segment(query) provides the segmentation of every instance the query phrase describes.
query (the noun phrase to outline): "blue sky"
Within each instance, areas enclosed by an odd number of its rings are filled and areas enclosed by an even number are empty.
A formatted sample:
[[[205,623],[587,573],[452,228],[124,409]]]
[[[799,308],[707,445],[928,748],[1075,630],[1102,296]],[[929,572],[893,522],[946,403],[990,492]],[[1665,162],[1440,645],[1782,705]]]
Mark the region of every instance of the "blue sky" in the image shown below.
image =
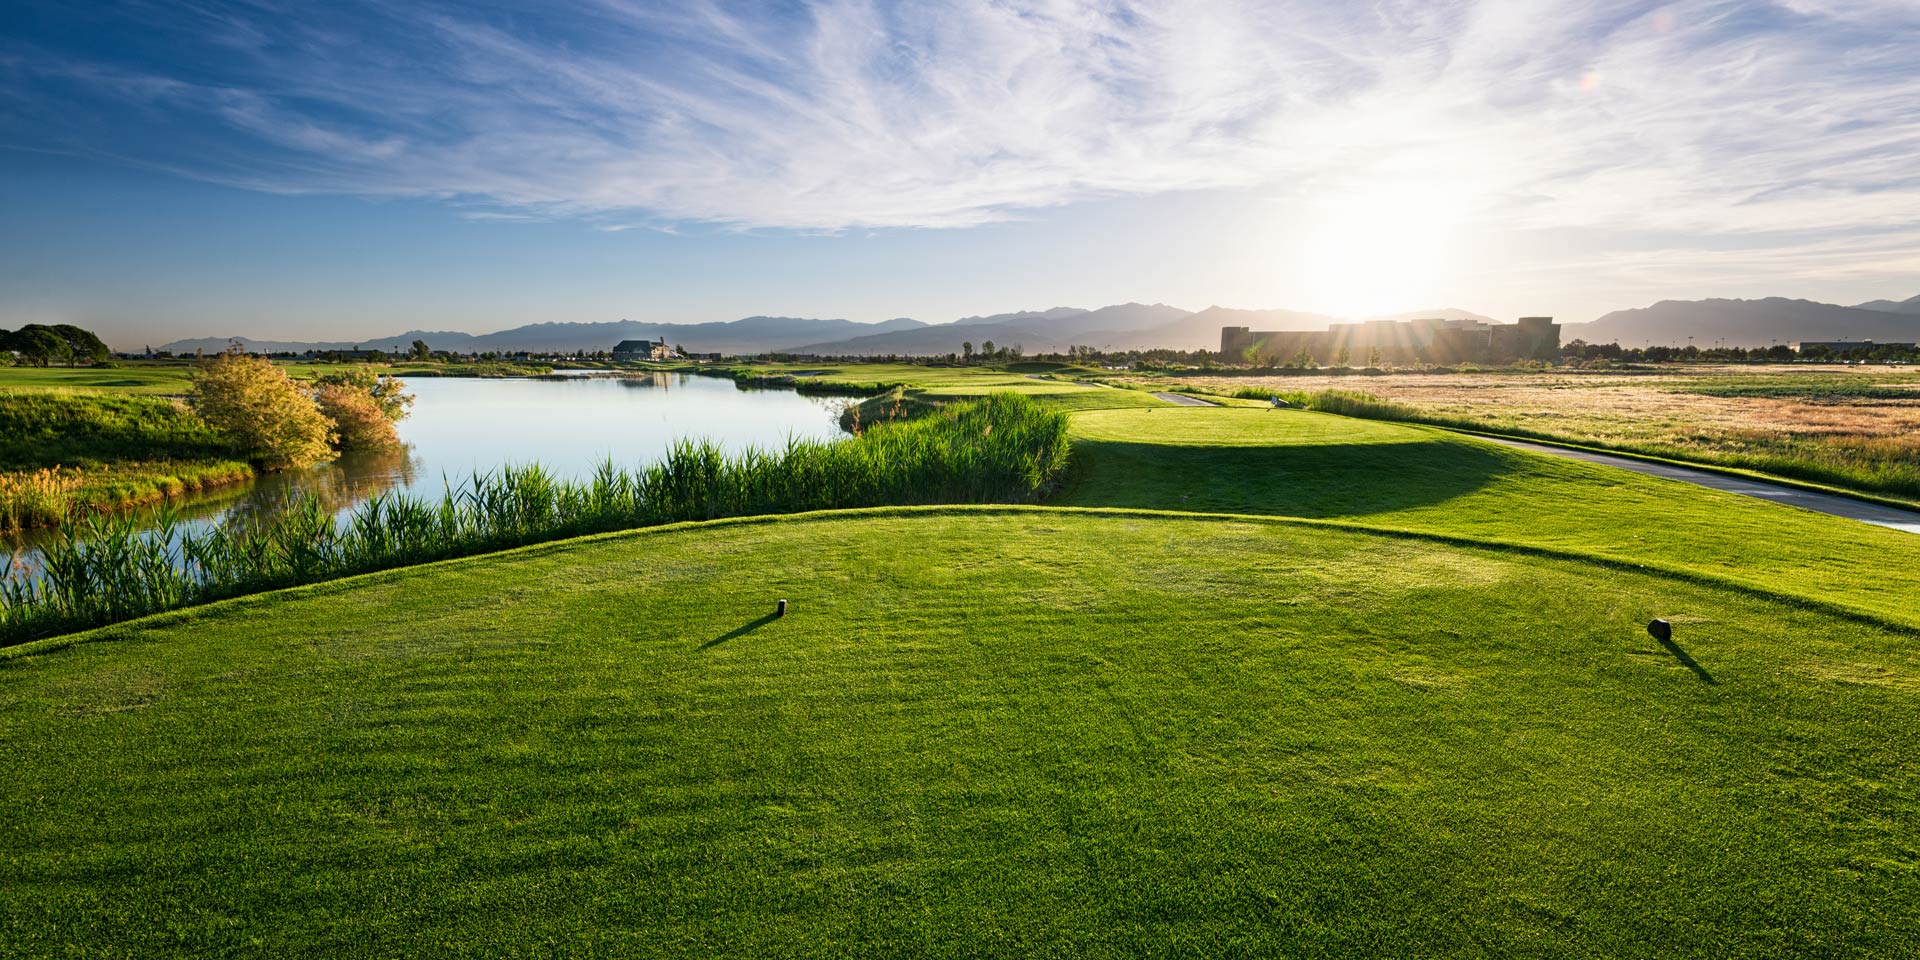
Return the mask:
[[[1365,314],[1452,305],[1503,316],[1547,312],[1573,321],[1667,297],[1788,295],[1847,302],[1920,292],[1920,0],[1786,0],[1732,3],[1418,2],[685,3],[169,2],[71,4],[14,0],[0,44],[0,323],[79,321],[123,346],[201,335],[351,339],[415,328],[484,331],[535,321],[638,319],[700,323],[756,313],[940,321],[971,313],[1140,300]]]

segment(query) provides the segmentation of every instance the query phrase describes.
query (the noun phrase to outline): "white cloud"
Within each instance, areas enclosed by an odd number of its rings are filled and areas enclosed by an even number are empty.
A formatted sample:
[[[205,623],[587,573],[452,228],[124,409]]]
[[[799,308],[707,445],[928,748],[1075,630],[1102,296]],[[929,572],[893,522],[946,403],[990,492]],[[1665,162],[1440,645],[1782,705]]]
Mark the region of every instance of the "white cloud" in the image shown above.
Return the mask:
[[[446,197],[525,215],[602,217],[616,224],[698,222],[817,231],[976,225],[1093,197],[1200,189],[1256,189],[1268,192],[1426,188],[1460,193],[1463,220],[1494,228],[1627,228],[1715,234],[1909,226],[1920,222],[1920,71],[1914,64],[1916,2],[1805,0],[1608,4],[1547,0],[1285,4],[1215,0],[1048,0],[892,7],[859,0],[812,3],[804,16],[769,20],[716,0],[678,4],[593,0],[552,23],[530,12],[510,21],[397,1],[367,14],[399,41],[368,45],[365,22],[293,26],[235,14],[224,17],[220,43],[257,61],[221,82],[90,65],[61,68],[103,89],[196,112],[234,135],[220,164],[176,155],[155,162],[268,189]]]

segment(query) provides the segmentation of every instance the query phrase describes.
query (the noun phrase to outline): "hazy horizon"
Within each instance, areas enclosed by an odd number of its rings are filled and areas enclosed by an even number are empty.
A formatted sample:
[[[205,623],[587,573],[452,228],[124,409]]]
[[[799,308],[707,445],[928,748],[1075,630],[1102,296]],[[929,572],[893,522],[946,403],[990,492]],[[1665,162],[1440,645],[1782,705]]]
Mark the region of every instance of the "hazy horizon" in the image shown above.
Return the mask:
[[[1543,313],[1573,324],[1664,299],[1788,297],[1843,304],[1920,294],[1920,183],[1908,171],[1920,124],[1920,5],[1902,0],[1581,4],[1548,0],[1438,4],[1032,3],[928,9],[846,1],[768,9],[746,5],[343,3],[291,17],[242,2],[70,5],[28,0],[0,45],[8,108],[0,113],[0,326],[74,321],[119,346],[230,334],[270,340],[350,340],[416,329],[485,333],[537,322],[719,323],[755,315],[944,322],[967,315],[1139,301],[1370,316],[1451,306],[1503,319]]]

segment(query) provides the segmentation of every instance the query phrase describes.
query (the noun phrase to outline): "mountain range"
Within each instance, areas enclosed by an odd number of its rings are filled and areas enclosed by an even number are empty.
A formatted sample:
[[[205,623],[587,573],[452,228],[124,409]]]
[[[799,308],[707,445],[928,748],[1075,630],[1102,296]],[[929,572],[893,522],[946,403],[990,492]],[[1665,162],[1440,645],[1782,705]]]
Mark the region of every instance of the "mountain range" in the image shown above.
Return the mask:
[[[1920,297],[1898,302],[1882,300],[1849,307],[1800,299],[1773,297],[1753,300],[1713,299],[1690,301],[1663,300],[1648,307],[1615,311],[1586,324],[1568,324],[1563,328],[1562,343],[1578,338],[1593,343],[1618,342],[1625,346],[1693,344],[1705,348],[1723,340],[1727,346],[1767,346],[1773,343],[1791,344],[1803,340],[1865,340],[1907,342],[1920,341]]]
[[[226,349],[231,340],[254,352],[296,352],[363,348],[404,352],[416,338],[425,341],[431,349],[463,353],[537,351],[567,352],[607,350],[622,340],[660,338],[694,352],[755,353],[776,350],[803,340],[851,337],[925,327],[923,322],[902,318],[875,323],[861,323],[848,320],[755,316],[734,321],[693,324],[652,323],[624,320],[613,322],[541,322],[481,335],[462,332],[411,330],[391,336],[352,341],[269,341],[234,336],[180,340],[160,347],[179,355],[199,350],[210,353]]]
[[[241,337],[180,340],[160,347],[178,354],[224,350],[232,338],[255,353],[374,348],[401,353],[417,338],[434,349],[458,352],[600,351],[623,340],[660,338],[694,352],[745,354],[776,352],[845,356],[934,355],[963,352],[966,344],[1018,345],[1029,354],[1059,352],[1075,344],[1111,349],[1216,349],[1222,326],[1245,326],[1259,330],[1318,330],[1345,318],[1285,309],[1251,310],[1214,306],[1195,312],[1163,304],[1127,303],[1092,309],[1066,307],[968,317],[937,325],[903,317],[872,324],[836,319],[755,316],[729,322],[681,324],[628,321],[585,323],[537,323],[486,334],[419,330],[357,341],[265,341]],[[1647,307],[1611,312],[1590,323],[1565,323],[1562,339],[1627,345],[1683,344],[1765,346],[1772,342],[1838,339],[1892,341],[1920,341],[1920,295],[1903,301],[1879,300],[1848,306],[1793,299],[1662,301]],[[1402,320],[1424,317],[1487,321],[1487,316],[1447,307],[1369,319]]]
[[[1920,296],[1916,296],[1903,301],[1875,300],[1853,305],[1858,309],[1920,315]]]

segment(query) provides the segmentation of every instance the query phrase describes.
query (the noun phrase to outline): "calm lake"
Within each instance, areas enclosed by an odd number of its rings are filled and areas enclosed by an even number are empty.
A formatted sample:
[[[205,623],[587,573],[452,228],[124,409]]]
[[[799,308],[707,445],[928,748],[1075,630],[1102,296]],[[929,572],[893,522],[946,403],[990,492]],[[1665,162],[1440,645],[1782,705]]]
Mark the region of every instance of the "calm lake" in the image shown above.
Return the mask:
[[[351,456],[305,469],[274,474],[177,501],[181,518],[204,524],[275,510],[303,495],[313,495],[339,514],[386,490],[435,501],[468,476],[509,464],[539,464],[561,478],[585,480],[605,458],[627,468],[658,460],[676,439],[712,439],[734,453],[753,447],[777,449],[793,438],[832,439],[845,436],[837,422],[843,400],[804,396],[788,390],[741,389],[728,379],[678,374],[646,376],[570,376],[536,379],[417,378],[406,382],[416,399],[409,416],[397,425],[404,446],[390,453]],[[29,531],[10,545],[28,551],[51,531]]]

